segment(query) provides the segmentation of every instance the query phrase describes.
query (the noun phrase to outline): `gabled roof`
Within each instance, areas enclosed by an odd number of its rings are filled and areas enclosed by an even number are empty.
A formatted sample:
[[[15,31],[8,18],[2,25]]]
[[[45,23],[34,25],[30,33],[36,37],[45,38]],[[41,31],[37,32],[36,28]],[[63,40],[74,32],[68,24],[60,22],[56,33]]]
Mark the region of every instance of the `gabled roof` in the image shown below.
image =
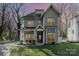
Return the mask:
[[[38,16],[34,13],[36,12],[33,12],[29,14],[22,17],[33,17]]]
[[[60,14],[52,4],[51,4],[42,15],[42,18],[44,16],[47,11],[51,9],[55,12],[58,14],[56,15],[60,15]]]
[[[31,13],[27,15],[22,17],[23,19],[23,17],[27,18],[26,17],[34,19],[32,18],[36,17],[40,19],[42,19],[45,13],[50,9],[52,9],[55,13],[56,11],[57,15],[61,15],[60,14],[52,4],[40,15],[42,16],[40,16],[34,12]]]
[[[40,24],[34,29],[43,28],[41,29],[45,30],[43,26]]]
[[[37,20],[35,19],[40,20],[39,14],[38,16],[35,12],[33,12],[29,14],[22,17],[23,18],[26,18],[35,20]],[[25,19],[25,20],[26,20],[27,19]]]

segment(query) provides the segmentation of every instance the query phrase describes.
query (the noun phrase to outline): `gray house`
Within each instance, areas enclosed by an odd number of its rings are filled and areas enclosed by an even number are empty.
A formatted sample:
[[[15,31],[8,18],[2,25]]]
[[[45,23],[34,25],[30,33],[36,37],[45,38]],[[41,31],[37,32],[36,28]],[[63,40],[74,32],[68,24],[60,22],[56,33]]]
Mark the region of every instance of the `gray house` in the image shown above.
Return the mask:
[[[21,18],[25,21],[22,22],[21,31],[20,29],[21,35],[20,36],[20,40],[23,40],[24,43],[29,44],[48,44],[57,43],[61,40],[59,38],[60,34],[59,25],[60,20],[59,17],[60,15],[59,14],[54,7],[55,6],[50,5],[45,11],[42,9],[36,9],[35,12],[33,12]]]

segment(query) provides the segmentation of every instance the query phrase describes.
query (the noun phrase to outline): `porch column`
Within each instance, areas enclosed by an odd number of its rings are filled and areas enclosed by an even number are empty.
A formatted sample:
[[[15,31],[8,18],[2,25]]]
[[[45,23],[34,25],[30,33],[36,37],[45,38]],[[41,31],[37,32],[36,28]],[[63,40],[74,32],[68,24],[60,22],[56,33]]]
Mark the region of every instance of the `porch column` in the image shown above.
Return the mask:
[[[43,44],[45,44],[45,31],[43,31]]]
[[[22,29],[20,32],[20,41],[23,41],[23,44],[27,44],[25,42],[24,35],[24,31]]]
[[[35,28],[34,30],[34,35],[35,45],[37,42],[37,37],[36,39],[37,36]]]
[[[21,29],[20,31],[20,41],[23,40],[24,40],[24,33]]]
[[[47,27],[46,30],[46,45],[48,43],[47,34]]]

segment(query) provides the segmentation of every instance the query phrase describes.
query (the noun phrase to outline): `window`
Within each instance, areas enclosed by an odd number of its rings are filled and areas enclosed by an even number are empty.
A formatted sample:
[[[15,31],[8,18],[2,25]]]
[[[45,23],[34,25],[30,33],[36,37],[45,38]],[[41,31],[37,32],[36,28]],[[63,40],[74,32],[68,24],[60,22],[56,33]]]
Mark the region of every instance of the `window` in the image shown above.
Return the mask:
[[[50,18],[48,20],[48,26],[51,26],[55,24],[55,20]]]
[[[55,38],[55,34],[53,33],[48,33],[48,42],[50,43],[54,42]]]
[[[29,40],[33,40],[34,38],[34,34],[30,33],[28,34],[26,34],[26,39]]]
[[[33,21],[28,21],[28,26],[31,27],[33,26]]]

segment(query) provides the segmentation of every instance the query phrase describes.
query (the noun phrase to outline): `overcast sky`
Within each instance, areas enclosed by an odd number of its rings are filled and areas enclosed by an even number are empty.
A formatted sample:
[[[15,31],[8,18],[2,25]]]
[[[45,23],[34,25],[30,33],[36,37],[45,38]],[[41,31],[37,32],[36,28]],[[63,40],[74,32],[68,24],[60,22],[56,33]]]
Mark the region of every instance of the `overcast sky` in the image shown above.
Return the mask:
[[[51,3],[50,3],[28,3],[24,4],[24,5],[23,9],[24,8],[26,12],[25,13],[27,14],[32,12],[36,10],[34,9],[44,9],[44,10],[48,8],[50,4],[51,6]],[[79,10],[79,4],[74,3],[76,4],[75,9],[77,7]],[[55,3],[55,5],[56,5],[56,4]],[[58,8],[58,7],[57,6],[57,8]]]
[[[34,9],[45,9],[43,10],[47,9],[50,4],[44,3],[46,4],[40,3],[41,4],[37,3],[29,3],[31,4],[27,3],[29,4],[24,4],[24,7],[23,8],[25,9],[26,13],[27,14],[32,12],[36,10]]]

